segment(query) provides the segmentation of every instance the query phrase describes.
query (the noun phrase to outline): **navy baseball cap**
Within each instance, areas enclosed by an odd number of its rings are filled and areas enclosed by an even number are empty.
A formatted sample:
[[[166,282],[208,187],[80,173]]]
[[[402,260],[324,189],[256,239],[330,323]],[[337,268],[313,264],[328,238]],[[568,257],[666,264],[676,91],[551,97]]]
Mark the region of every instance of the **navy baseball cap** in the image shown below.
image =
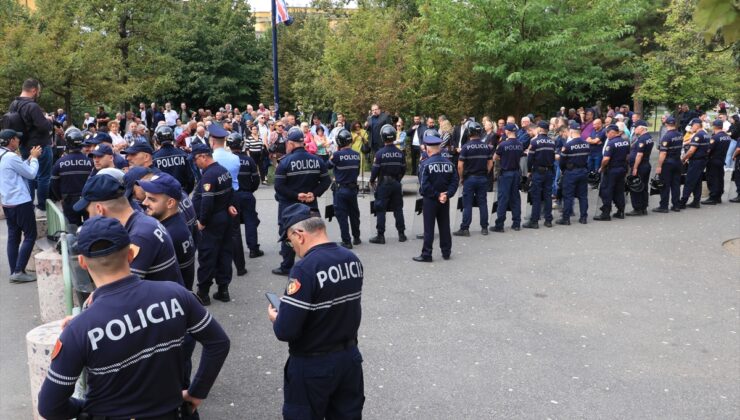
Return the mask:
[[[510,123],[508,123],[503,127],[505,131],[515,132],[518,128],[516,125],[517,124]]]
[[[549,129],[549,122],[542,120],[537,123],[537,125],[538,127],[544,129]]]
[[[136,181],[136,184],[140,186],[145,192],[155,194],[164,194],[179,201],[182,197],[182,188],[180,182],[169,174],[163,172],[159,174],[154,175],[149,181],[143,180]]]
[[[205,154],[209,154],[212,152],[210,148],[206,145],[201,143],[194,145],[191,151],[190,158],[194,160],[197,155],[207,153]]]
[[[642,120],[639,120],[635,122],[634,126],[637,127],[646,127],[648,126],[646,121]]]
[[[122,224],[117,219],[101,216],[95,216],[85,221],[80,228],[78,234],[76,243],[73,248],[75,252],[86,257],[93,258],[106,256],[123,249],[129,246],[131,242],[128,233]]]
[[[130,167],[126,173],[123,178],[123,183],[126,191],[126,195],[129,196],[132,190],[134,185],[143,177],[148,174],[153,173],[153,169],[146,167],[142,167],[139,166],[135,167]]]
[[[676,124],[676,121],[674,117],[672,116],[668,116],[665,121],[665,124],[674,125]]]
[[[124,186],[112,176],[102,175],[96,175],[87,180],[83,188],[80,199],[74,204],[73,209],[78,212],[84,211],[91,202],[97,202],[115,199],[124,195]]]
[[[693,118],[690,122],[689,124],[691,125],[698,124],[702,124],[702,121],[698,118]]]
[[[95,134],[95,136],[90,140],[96,144],[98,144],[104,142],[112,144],[113,143],[113,139],[112,138],[108,133],[104,132],[99,132]]]
[[[121,150],[121,154],[134,154],[142,152],[150,154],[153,154],[154,152],[150,145],[145,142],[136,142],[131,145],[122,151]]]
[[[612,131],[619,132],[620,130],[618,126],[614,124],[610,124],[612,125],[607,126],[606,131]]]
[[[210,136],[212,137],[219,138],[226,138],[229,134],[230,133],[221,126],[221,125],[214,123],[208,127],[208,131]]]
[[[304,140],[304,135],[301,129],[297,127],[294,127],[289,130],[287,137],[287,140],[290,141],[299,142],[303,142]]]
[[[105,155],[113,155],[113,151],[110,145],[109,145],[105,143],[100,143],[102,144],[97,144],[93,150],[88,155],[88,157],[92,158],[93,157],[99,157]]]
[[[713,127],[722,128],[724,123],[722,120],[717,119],[712,122],[712,125]]]
[[[581,125],[577,122],[573,120],[572,119],[569,123],[569,124],[568,128],[574,130],[579,130],[581,129]]]
[[[438,146],[442,143],[442,139],[436,135],[434,135],[438,133],[434,132],[436,133],[429,133],[430,134],[425,133],[423,140],[424,144],[432,146]],[[428,130],[428,132],[432,131]]]
[[[23,133],[10,129],[3,129],[0,133],[0,139],[7,141],[9,141],[13,138],[15,137],[22,138]]]
[[[279,242],[286,241],[288,229],[298,223],[304,220],[315,217],[321,217],[317,210],[313,209],[306,205],[301,203],[295,203],[285,208],[280,218],[280,225],[282,229],[280,236]]]

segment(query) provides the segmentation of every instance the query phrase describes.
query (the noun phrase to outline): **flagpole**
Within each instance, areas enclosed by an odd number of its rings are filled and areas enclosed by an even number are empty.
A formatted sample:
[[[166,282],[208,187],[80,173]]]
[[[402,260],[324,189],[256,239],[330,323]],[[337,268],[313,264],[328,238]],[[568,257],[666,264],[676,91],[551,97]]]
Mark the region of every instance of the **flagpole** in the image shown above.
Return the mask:
[[[273,82],[275,115],[276,120],[280,118],[279,105],[278,63],[277,46],[277,35],[276,12],[276,0],[271,0],[272,18],[271,22],[272,24],[272,51],[273,61],[272,63],[274,84]]]

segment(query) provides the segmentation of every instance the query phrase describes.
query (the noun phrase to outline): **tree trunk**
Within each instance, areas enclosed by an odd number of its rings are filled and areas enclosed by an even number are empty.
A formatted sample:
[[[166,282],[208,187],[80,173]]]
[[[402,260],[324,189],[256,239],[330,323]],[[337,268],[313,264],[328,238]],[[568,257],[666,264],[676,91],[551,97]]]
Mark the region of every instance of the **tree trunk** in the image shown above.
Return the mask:
[[[63,97],[64,101],[64,109],[67,114],[67,115],[71,116],[72,114],[72,95],[71,82],[67,81],[66,85],[65,86],[65,92]]]
[[[122,68],[119,80],[124,87],[128,83],[129,67],[129,35],[127,26],[130,16],[130,11],[123,9],[119,17],[118,28],[118,32],[120,39],[118,46],[121,54]],[[122,104],[122,109],[128,109],[128,101],[124,101]]]

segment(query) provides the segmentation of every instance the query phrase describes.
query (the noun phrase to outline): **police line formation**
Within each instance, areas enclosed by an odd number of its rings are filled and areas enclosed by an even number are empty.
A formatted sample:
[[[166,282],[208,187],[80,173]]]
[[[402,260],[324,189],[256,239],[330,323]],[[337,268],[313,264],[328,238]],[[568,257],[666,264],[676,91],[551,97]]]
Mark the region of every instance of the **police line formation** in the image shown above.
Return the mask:
[[[228,132],[219,124],[210,125],[208,143],[194,143],[189,154],[176,147],[172,128],[161,124],[155,132],[156,153],[148,142],[132,142],[120,155],[113,150],[110,136],[102,131],[92,137],[73,127],[65,132],[66,152],[52,167],[51,196],[61,202],[66,219],[79,227],[74,252],[96,286],[82,313],[68,322],[54,349],[48,374],[39,396],[39,413],[47,419],[157,419],[198,418],[197,408],[207,396],[229,352],[229,338],[204,307],[211,303],[210,289],[215,281],[214,299],[228,303],[233,263],[239,276],[247,273],[240,229],[243,224],[250,259],[262,256],[257,237],[258,216],[254,194],[262,179],[240,133]],[[588,185],[597,186],[602,203],[594,221],[647,215],[649,188],[661,194],[656,213],[678,212],[687,207],[699,207],[703,173],[711,193],[704,204],[719,204],[723,193],[724,161],[731,140],[716,120],[710,137],[698,119],[691,121],[692,139],[685,145],[672,116],[665,120],[667,130],[655,148],[644,121],[634,122],[635,140],[624,139],[615,124],[582,140],[580,123],[569,121],[567,138],[551,138],[545,121],[522,128],[508,122],[500,143],[484,142],[482,125],[468,121],[459,149],[451,149],[437,130],[420,128],[411,135],[424,144],[418,170],[420,198],[416,204],[424,219],[423,251],[413,261],[431,262],[435,225],[439,228],[442,259],[451,257],[450,202],[462,184],[462,223],[454,236],[469,236],[473,207],[479,207],[481,234],[503,231],[508,210],[512,213],[511,229],[538,228],[541,217],[546,227],[553,227],[552,190],[563,203],[562,216],[554,223],[569,226],[576,197],[579,201],[579,223],[588,223]],[[274,177],[282,260],[274,274],[290,276],[283,297],[269,296],[268,316],[278,339],[289,342],[290,357],[286,363],[283,418],[360,418],[364,401],[361,356],[357,346],[363,271],[362,263],[349,249],[361,243],[358,201],[361,155],[351,148],[352,134],[342,129],[335,137],[337,150],[326,160],[305,151],[303,131],[293,127],[279,142],[280,158]],[[406,154],[396,146],[397,132],[390,124],[377,128],[384,145],[375,152],[370,178],[377,233],[369,242],[385,244],[385,212],[393,213],[400,243],[406,241],[401,180],[406,172]],[[329,241],[316,200],[330,188],[341,233],[340,244]],[[0,144],[6,153],[15,151],[23,134],[9,129],[0,132]],[[487,199],[494,178],[498,188],[494,224],[489,229]],[[521,224],[520,189],[527,192],[532,205],[531,219]],[[87,390],[84,401],[70,397],[84,368]],[[196,341],[204,346],[198,369],[191,378],[191,358]],[[330,380],[315,383],[305,372],[334,371]],[[588,168],[595,147],[603,151],[603,159],[591,173]],[[650,155],[656,147],[660,157],[651,181]],[[626,213],[625,190],[629,190],[633,211]],[[740,192],[737,164],[732,178]],[[34,153],[26,164],[33,166]]]

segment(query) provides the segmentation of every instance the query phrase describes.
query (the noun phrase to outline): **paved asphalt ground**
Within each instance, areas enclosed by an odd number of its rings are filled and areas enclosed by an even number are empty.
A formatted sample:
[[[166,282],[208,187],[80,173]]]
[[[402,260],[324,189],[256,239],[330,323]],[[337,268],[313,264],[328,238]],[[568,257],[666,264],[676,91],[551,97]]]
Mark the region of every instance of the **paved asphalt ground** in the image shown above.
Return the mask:
[[[361,199],[363,244],[354,248],[364,263],[363,319],[359,339],[364,361],[366,399],[364,417],[372,419],[477,419],[500,418],[535,419],[738,419],[740,412],[740,259],[723,250],[721,242],[740,236],[740,205],[727,203],[712,207],[624,220],[510,232],[483,237],[473,228],[471,238],[453,238],[453,260],[442,261],[437,247],[433,264],[414,263],[410,258],[420,253],[421,241],[413,238],[422,224],[412,216],[414,185],[406,185],[405,213],[407,226],[414,227],[408,243],[398,243],[390,215],[386,246],[367,244],[374,230],[367,197]],[[276,227],[276,207],[270,187],[258,190],[259,230],[265,257],[248,261],[248,275],[232,280],[230,304],[215,301],[209,308],[232,338],[231,352],[219,378],[202,408],[203,419],[279,419],[282,400],[282,369],[287,356],[287,344],[276,341],[266,314],[265,291],[282,292],[287,279],[269,273],[279,262]],[[39,323],[36,284],[16,285],[1,280],[0,412],[3,419],[31,419],[30,396],[24,335]],[[339,239],[336,220],[329,227],[330,237]],[[591,191],[589,216],[595,213],[595,191]],[[5,226],[2,222],[0,242],[4,256]],[[0,266],[0,278],[8,278],[6,263]]]

